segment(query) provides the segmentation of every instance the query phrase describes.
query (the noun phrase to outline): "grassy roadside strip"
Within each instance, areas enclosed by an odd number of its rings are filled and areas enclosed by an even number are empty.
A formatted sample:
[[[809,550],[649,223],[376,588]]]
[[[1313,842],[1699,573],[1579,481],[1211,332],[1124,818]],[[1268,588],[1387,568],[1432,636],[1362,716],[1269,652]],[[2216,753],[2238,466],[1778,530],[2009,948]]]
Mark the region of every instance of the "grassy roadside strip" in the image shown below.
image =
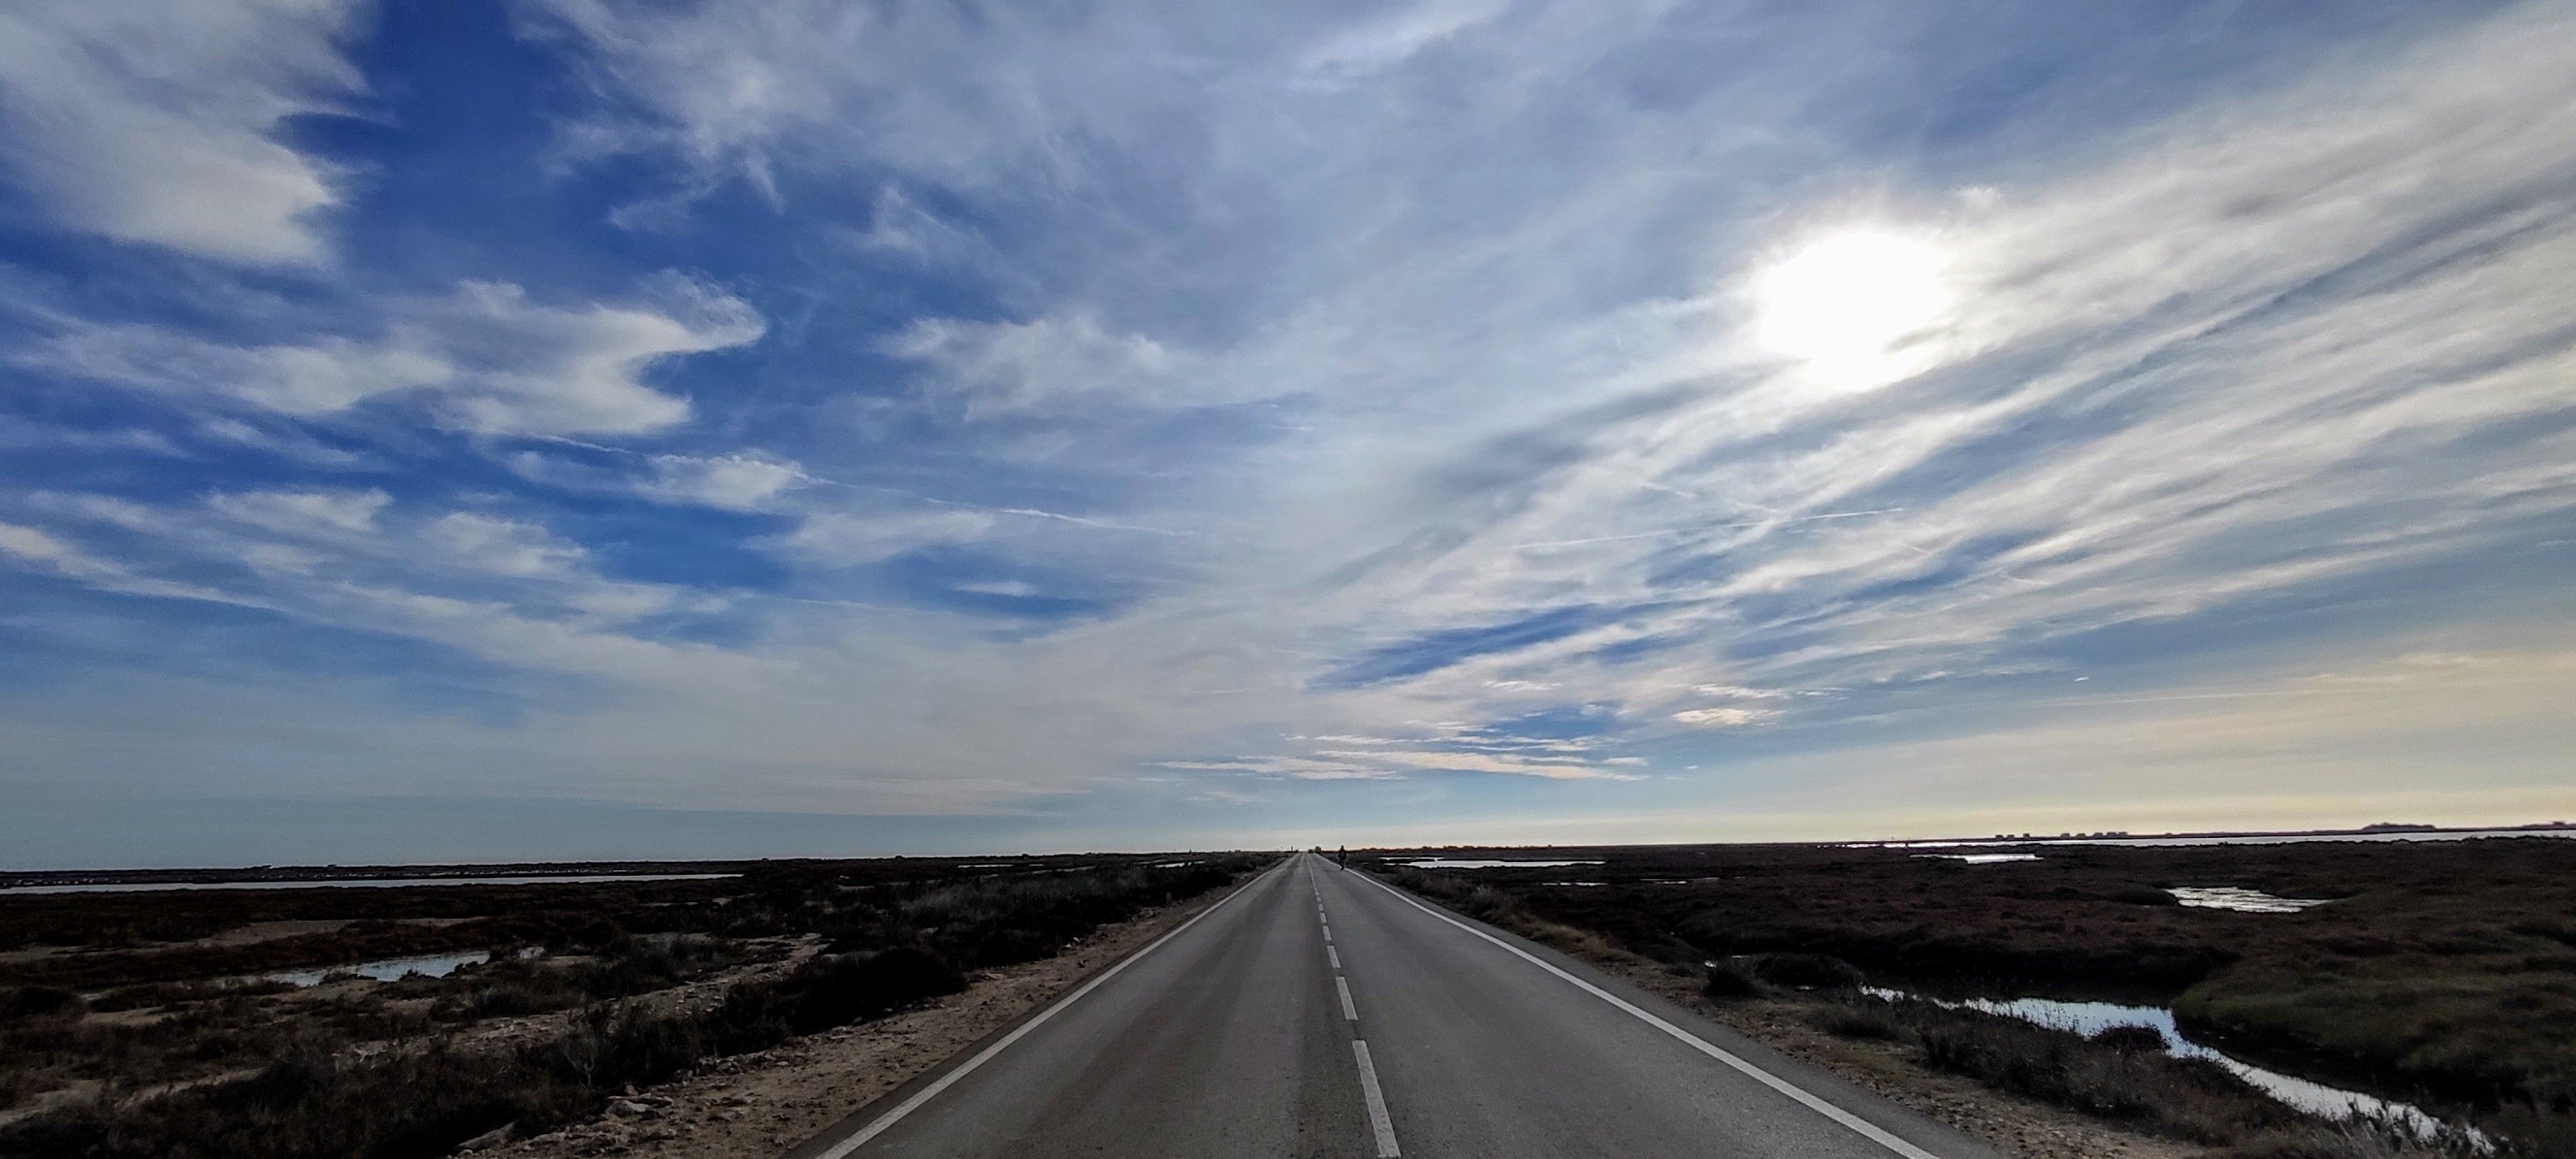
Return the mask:
[[[1042,958],[1105,925],[1227,885],[1257,864],[1257,858],[1219,858],[1179,867],[1130,866],[1062,874],[961,881],[905,896],[891,906],[838,901],[834,889],[815,891],[815,929],[830,939],[828,951],[784,974],[735,984],[720,1000],[693,1008],[638,1000],[589,1003],[549,1032],[504,1048],[464,1047],[450,1034],[366,1056],[293,1045],[253,1077],[150,1096],[116,1091],[0,1129],[0,1157],[108,1159],[430,1159],[499,1129],[527,1135],[597,1116],[618,1093],[688,1074],[710,1060],[766,1049],[793,1037],[874,1018],[965,987],[965,971]]]
[[[2422,1140],[2396,1124],[2321,1121],[2284,1107],[2213,1063],[2169,1057],[2157,1041],[2113,1031],[2092,1039],[2008,1018],[1920,1002],[1889,1002],[1861,993],[1857,968],[1828,955],[1787,952],[1730,958],[1711,969],[1692,962],[1662,961],[1633,952],[1602,933],[1537,917],[1508,890],[1440,874],[1396,867],[1382,874],[1393,884],[1479,920],[1634,977],[1658,973],[1700,977],[1702,995],[1718,1007],[1756,998],[1792,1006],[1806,1023],[1838,1038],[1884,1045],[1921,1071],[1959,1075],[1995,1090],[2070,1110],[2127,1131],[2205,1146],[2233,1159],[2518,1159],[2560,1154],[2541,1145],[2509,1141],[2486,1153],[2463,1140]]]

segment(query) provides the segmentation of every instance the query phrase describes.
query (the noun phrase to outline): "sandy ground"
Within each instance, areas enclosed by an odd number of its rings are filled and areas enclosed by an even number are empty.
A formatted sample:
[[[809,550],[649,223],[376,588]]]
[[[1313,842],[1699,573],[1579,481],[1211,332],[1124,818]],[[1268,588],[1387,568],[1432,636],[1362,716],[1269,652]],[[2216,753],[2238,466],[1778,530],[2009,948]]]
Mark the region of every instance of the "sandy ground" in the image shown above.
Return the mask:
[[[1040,961],[983,973],[965,991],[922,1009],[789,1042],[766,1051],[718,1060],[697,1076],[660,1085],[613,1104],[607,1117],[525,1140],[479,1149],[477,1159],[548,1159],[605,1155],[679,1159],[740,1159],[783,1152],[1049,999],[1225,896],[1216,892],[1104,928],[1063,954]]]

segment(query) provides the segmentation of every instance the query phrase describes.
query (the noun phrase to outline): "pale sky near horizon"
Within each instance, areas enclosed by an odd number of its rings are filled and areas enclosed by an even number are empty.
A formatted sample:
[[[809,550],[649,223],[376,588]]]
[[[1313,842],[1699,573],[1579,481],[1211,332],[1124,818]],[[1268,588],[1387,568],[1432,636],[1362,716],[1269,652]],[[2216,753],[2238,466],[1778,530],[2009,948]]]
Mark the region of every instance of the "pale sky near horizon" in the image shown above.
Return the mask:
[[[953,4],[36,0],[0,18],[0,867],[806,855],[1385,843],[1787,840],[2576,819],[2576,12],[2552,3],[2155,4],[1570,2]]]

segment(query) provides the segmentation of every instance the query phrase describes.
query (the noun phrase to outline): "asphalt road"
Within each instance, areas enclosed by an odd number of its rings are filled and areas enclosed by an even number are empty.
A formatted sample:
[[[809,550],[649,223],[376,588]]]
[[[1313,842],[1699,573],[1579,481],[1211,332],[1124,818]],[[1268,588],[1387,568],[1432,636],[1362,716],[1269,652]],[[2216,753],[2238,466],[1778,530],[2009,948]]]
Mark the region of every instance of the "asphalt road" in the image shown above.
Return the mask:
[[[1377,1157],[1742,1157],[1746,1159],[1998,1159],[1996,1151],[1545,948],[1435,908],[1322,858],[1302,854],[1265,873],[1163,939],[791,1152],[791,1159],[866,1157],[1252,1156]]]

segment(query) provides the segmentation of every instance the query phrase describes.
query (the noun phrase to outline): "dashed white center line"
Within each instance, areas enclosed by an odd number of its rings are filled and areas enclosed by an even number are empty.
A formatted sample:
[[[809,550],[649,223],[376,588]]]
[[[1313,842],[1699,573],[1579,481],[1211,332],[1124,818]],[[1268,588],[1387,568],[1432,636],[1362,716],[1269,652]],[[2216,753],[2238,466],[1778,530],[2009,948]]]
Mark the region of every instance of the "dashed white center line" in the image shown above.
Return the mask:
[[[1355,1034],[1358,1016],[1354,1000],[1338,950],[1334,944],[1328,915],[1318,886],[1316,890],[1318,918],[1338,998],[1345,1018],[1354,1028],[1353,1048],[1378,1159],[1398,1159],[1401,1155],[1387,1103],[1373,1064],[1366,1041]]]
[[[1352,1043],[1360,1075],[1368,1114],[1375,1138],[1378,1159],[1397,1159],[1401,1153],[1397,1143],[1389,1112],[1372,1063],[1366,1041],[1355,1039]]]

